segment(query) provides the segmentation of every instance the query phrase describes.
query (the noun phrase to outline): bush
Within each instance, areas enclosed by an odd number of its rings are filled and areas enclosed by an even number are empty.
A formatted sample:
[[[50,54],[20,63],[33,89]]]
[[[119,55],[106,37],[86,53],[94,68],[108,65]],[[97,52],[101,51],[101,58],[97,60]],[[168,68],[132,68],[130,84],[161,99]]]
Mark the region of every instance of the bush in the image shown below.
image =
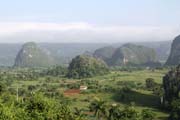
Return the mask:
[[[143,120],[154,120],[155,116],[155,112],[154,114],[151,110],[147,109],[143,109],[145,110],[142,110],[141,115]]]
[[[146,81],[146,88],[150,89],[151,91],[156,85],[156,84],[153,78],[147,78]]]
[[[54,76],[56,76],[54,77],[59,76],[67,74],[67,68],[60,66],[54,66],[56,67],[50,68],[46,70],[41,73],[43,75],[47,75]]]
[[[137,86],[136,82],[132,81],[119,81],[118,80],[117,85],[120,85],[124,87],[132,88],[136,88]]]
[[[172,100],[171,106],[171,110],[172,108],[169,118],[169,120],[180,120],[180,100],[175,100],[173,102]]]

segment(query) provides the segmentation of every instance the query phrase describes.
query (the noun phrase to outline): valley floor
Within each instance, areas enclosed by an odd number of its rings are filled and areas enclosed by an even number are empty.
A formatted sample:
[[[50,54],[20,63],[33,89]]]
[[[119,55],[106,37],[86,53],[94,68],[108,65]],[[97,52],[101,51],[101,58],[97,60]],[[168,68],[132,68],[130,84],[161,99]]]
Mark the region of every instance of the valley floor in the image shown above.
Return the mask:
[[[64,95],[64,91],[71,89],[78,90],[78,85],[85,85],[89,88],[87,89],[77,93],[73,93],[65,96],[70,102],[70,106],[72,109],[76,107],[76,108],[88,110],[89,105],[91,101],[95,98],[99,98],[105,101],[110,104],[117,104],[123,107],[129,105],[133,104],[137,110],[147,109],[151,109],[152,111],[156,113],[156,119],[163,120],[167,118],[168,114],[160,109],[160,97],[157,95],[152,93],[154,92],[145,88],[145,80],[148,78],[153,78],[156,83],[158,84],[162,84],[162,78],[168,70],[164,69],[166,70],[149,70],[127,71],[111,71],[111,73],[104,76],[99,76],[91,78],[81,79],[69,79],[62,77],[42,77],[37,80],[25,81],[23,81],[19,80],[14,82],[10,87],[14,87],[18,86],[20,90],[30,85],[37,86],[42,86],[56,89],[56,91],[58,91]],[[122,92],[119,90],[124,88],[128,88],[128,89],[122,96]]]

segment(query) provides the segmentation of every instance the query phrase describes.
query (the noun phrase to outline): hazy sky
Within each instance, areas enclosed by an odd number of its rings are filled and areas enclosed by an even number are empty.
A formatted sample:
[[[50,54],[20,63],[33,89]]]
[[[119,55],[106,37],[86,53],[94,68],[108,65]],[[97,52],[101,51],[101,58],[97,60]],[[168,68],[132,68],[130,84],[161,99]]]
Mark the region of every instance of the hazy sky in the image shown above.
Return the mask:
[[[180,0],[0,0],[0,42],[24,42],[28,41],[45,42],[107,42],[142,41],[156,41],[171,40],[180,33]]]

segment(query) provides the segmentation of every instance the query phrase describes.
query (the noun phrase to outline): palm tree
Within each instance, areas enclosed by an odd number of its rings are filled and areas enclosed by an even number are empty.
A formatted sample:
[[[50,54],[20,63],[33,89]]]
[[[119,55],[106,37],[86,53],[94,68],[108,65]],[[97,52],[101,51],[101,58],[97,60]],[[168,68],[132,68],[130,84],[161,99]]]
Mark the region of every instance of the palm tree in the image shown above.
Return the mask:
[[[124,120],[125,119],[127,119],[130,120],[128,119],[132,120],[136,120],[141,116],[139,116],[137,111],[135,110],[134,106],[127,106],[122,110],[121,109],[120,114],[119,118],[120,118]]]
[[[85,116],[86,116],[84,113],[83,109],[79,109],[76,107],[74,108],[75,112],[74,110],[74,115],[76,115],[78,120],[82,120],[80,119],[85,120]]]
[[[92,110],[94,112],[94,116],[99,120],[101,120],[103,118],[107,118],[108,114],[108,112],[106,102],[100,99],[96,98],[90,105],[89,107],[91,112]]]
[[[108,120],[118,120],[120,115],[120,111],[119,106],[118,106],[114,104],[112,104],[109,109],[109,111]]]

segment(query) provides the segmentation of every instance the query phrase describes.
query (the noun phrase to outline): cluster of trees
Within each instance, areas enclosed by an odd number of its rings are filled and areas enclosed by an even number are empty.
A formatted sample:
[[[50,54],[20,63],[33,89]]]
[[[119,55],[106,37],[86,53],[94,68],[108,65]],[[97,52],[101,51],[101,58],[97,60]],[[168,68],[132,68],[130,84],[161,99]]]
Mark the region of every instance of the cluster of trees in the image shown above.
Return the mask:
[[[62,96],[58,98],[57,99],[57,94],[53,97],[45,96],[47,95],[40,92],[39,92],[35,94],[31,94],[24,97],[19,97],[19,99],[18,100],[16,95],[13,95],[8,92],[1,91],[0,98],[0,119],[3,120],[56,120],[82,120],[95,119],[95,118],[99,120],[153,120],[155,116],[155,115],[151,110],[145,109],[141,111],[139,111],[135,110],[134,106],[132,105],[128,107],[121,107],[118,105],[114,104],[110,104],[98,98],[96,98],[90,102],[89,107],[89,108],[82,109],[74,108],[74,109],[69,107],[69,103],[66,101],[69,101]]]
[[[94,116],[99,120],[154,120],[155,116],[155,112],[154,114],[151,110],[147,109],[144,109],[140,112],[139,112],[135,109],[133,105],[129,106],[127,106],[123,108],[118,105],[115,104],[109,105],[104,101],[100,99],[96,98],[90,105],[89,108],[91,109],[89,110],[94,112]]]
[[[21,68],[23,69],[16,69],[10,68],[12,69],[4,70],[0,70],[0,80],[3,81],[11,81],[11,84],[13,80],[22,80],[20,81],[25,80],[23,81],[30,80],[35,80],[39,78],[40,76],[40,71],[37,71],[33,69],[28,68],[30,69]]]
[[[78,56],[73,59],[68,68],[68,71],[67,76],[71,78],[81,78],[92,77],[98,75],[103,75],[109,72],[107,65],[101,60],[100,59],[96,59],[92,57],[83,55],[79,56]]]
[[[22,101],[16,101],[15,97],[11,95],[9,96],[6,95],[6,97],[1,96],[0,109],[0,119],[3,120],[86,120],[82,117],[84,116],[77,115],[66,105],[61,102],[54,99],[50,99],[46,97],[45,97],[41,94],[35,94],[37,95],[33,95],[30,97],[26,98]]]
[[[18,80],[22,81],[26,81],[37,80],[41,77],[45,77],[49,76],[56,77],[61,76],[65,76],[67,73],[67,69],[66,67],[58,66],[53,66],[55,67],[48,68],[44,69],[46,68],[36,68],[38,69],[32,68],[11,68],[7,70],[0,70],[0,81],[6,82],[9,86],[14,80],[20,81]]]
[[[43,71],[41,74],[43,75],[47,75],[57,77],[57,76],[66,75],[67,73],[67,68],[60,66],[57,66],[53,67]]]
[[[163,100],[164,107],[171,111],[171,113],[169,119],[170,120],[179,120],[180,118],[180,106],[179,108],[180,104],[180,65],[178,66],[174,69],[173,69],[166,74],[163,78],[163,82],[164,94],[164,102]]]
[[[153,91],[154,94],[159,96],[162,97],[163,95],[163,89],[162,85],[159,84],[155,82],[156,81],[152,78],[147,78],[145,82],[146,82],[146,89],[151,90],[149,91]]]

